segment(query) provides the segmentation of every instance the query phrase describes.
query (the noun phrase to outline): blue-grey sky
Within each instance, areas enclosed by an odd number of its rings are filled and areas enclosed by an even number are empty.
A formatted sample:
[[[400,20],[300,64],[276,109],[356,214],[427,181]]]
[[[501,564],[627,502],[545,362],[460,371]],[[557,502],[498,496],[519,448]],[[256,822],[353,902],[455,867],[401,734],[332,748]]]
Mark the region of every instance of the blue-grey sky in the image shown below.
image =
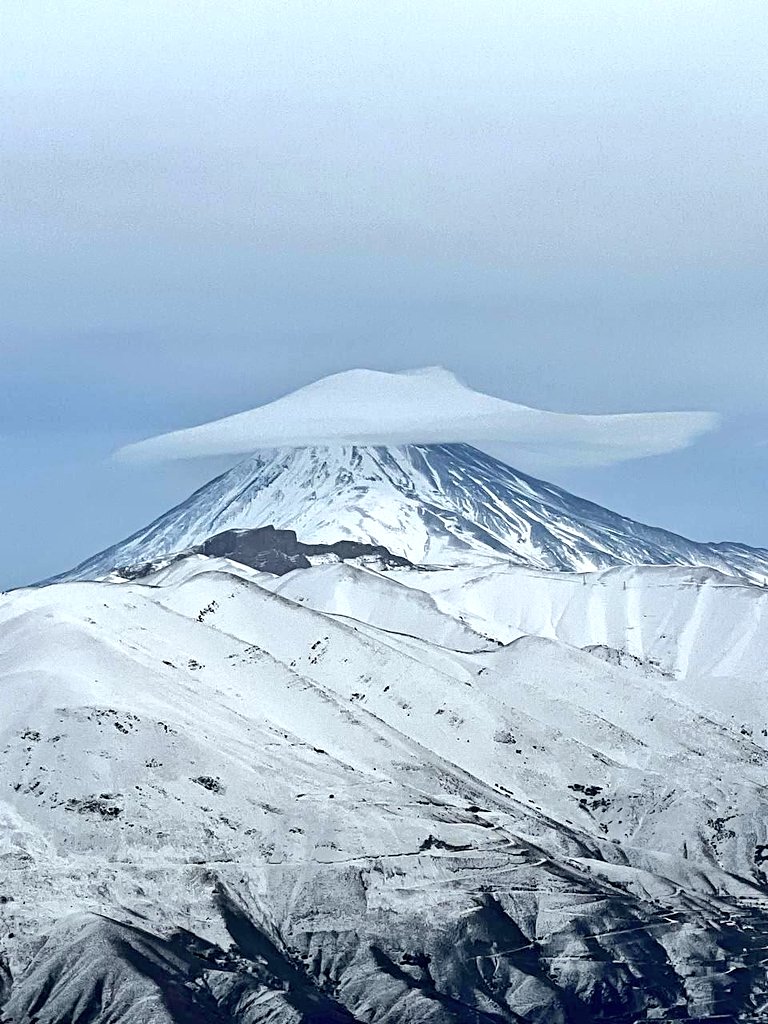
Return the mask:
[[[5,0],[0,7],[0,255],[0,509],[0,587],[16,585],[63,569],[147,522],[221,466],[210,461],[140,468],[106,461],[113,447],[255,406],[326,374],[358,366],[389,370],[441,363],[477,389],[541,408],[589,412],[704,408],[724,415],[724,427],[689,450],[603,469],[558,471],[557,482],[627,514],[704,540],[726,538],[766,545],[768,314],[768,23],[763,2],[516,0],[266,0],[205,2],[165,0]]]

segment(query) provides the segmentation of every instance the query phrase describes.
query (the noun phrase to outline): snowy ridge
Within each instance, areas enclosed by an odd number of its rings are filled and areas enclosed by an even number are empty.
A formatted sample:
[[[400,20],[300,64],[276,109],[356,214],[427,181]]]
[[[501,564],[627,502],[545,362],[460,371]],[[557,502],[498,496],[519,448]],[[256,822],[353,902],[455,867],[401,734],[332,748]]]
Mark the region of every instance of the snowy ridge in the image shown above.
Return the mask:
[[[655,663],[678,678],[750,676],[763,681],[768,657],[768,590],[709,569],[673,567],[620,567],[589,574],[547,573],[497,565],[488,568],[394,574],[394,578],[431,595],[437,607],[447,614],[457,616],[478,631],[507,644],[528,633],[559,640],[576,646],[603,645]],[[289,575],[285,582],[297,580],[296,574]]]
[[[193,546],[222,531],[271,525],[281,529],[294,529],[304,543],[334,543],[342,538],[381,546],[416,563],[436,565],[480,564],[490,559],[505,559],[524,566],[570,571],[588,571],[623,564],[645,564],[706,566],[759,583],[768,582],[768,552],[736,544],[702,544],[635,522],[519,472],[466,444],[409,446],[394,448],[352,446],[269,451],[255,454],[204,487],[143,530],[80,565],[63,579],[103,578],[117,566],[149,562]]]
[[[259,1024],[351,1024],[367,1020],[413,1024],[583,1024],[687,1017],[755,1020],[765,997],[764,951],[768,938],[768,732],[762,702],[744,712],[744,693],[760,694],[766,648],[765,591],[705,570],[632,568],[569,578],[524,568],[385,572],[335,563],[271,577],[232,562],[197,555],[177,561],[140,581],[70,583],[15,592],[0,598],[0,856],[4,871],[0,919],[0,1013],[15,1024],[76,1020],[81,1024]],[[753,626],[732,666],[745,686],[721,685],[721,660],[690,657],[716,623],[740,620]],[[594,643],[623,646],[647,617],[633,660],[614,665],[581,648]],[[662,622],[675,674],[647,671],[642,663]]]

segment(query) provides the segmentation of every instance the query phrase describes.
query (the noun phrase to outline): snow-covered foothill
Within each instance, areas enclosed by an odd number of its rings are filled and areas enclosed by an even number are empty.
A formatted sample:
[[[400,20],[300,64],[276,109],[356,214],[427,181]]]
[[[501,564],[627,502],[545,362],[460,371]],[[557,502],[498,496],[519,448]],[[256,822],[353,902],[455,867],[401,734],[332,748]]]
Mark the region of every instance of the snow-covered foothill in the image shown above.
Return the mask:
[[[694,1016],[752,1011],[764,996],[760,960],[768,935],[766,884],[768,753],[760,728],[746,729],[737,714],[742,693],[730,682],[719,703],[698,696],[697,671],[713,686],[717,659],[650,670],[650,653],[636,644],[625,661],[581,649],[592,643],[626,651],[631,630],[653,615],[683,652],[703,622],[685,569],[613,570],[573,584],[563,605],[555,597],[568,582],[533,570],[442,569],[383,572],[333,563],[272,578],[227,560],[192,555],[135,581],[62,583],[0,597],[0,855],[3,865],[0,948],[8,1020],[155,1021],[272,1022],[381,1020],[406,1022],[595,1021],[677,1007]],[[760,603],[763,591],[710,576],[709,614],[727,624],[734,600]],[[764,620],[754,612],[754,652],[766,638]],[[610,595],[630,592],[636,593],[612,618]],[[745,647],[739,670],[755,665]]]

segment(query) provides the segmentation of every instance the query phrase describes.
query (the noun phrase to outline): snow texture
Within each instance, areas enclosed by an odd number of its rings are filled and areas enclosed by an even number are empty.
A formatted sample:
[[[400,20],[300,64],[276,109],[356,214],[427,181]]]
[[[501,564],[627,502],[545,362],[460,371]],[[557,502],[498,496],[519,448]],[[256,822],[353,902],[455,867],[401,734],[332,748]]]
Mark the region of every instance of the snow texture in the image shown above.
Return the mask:
[[[768,721],[764,704],[767,591],[708,571],[643,567],[572,576],[511,567],[373,570],[335,563],[271,577],[229,561],[194,554],[138,581],[69,583],[15,592],[0,599],[0,1006],[4,1022],[275,1024],[381,1021],[386,1024],[571,1023],[673,1019],[760,1020],[768,992],[763,960],[768,934]]]
[[[517,471],[470,446],[462,445],[411,445],[399,448],[347,446],[273,450],[254,454],[135,535],[88,560],[63,578],[88,579],[105,577],[116,567],[154,561],[190,548],[223,531],[268,526],[295,530],[301,543],[332,543],[347,540],[382,546],[414,563],[437,565],[477,565],[492,559],[545,569],[587,571],[625,564],[666,564],[710,567],[760,583],[768,581],[768,552],[736,544],[701,544],[633,521]]]
[[[253,456],[127,542],[91,560],[65,581],[0,595],[0,1023],[5,1024],[630,1024],[641,1021],[757,1022],[768,1020],[768,715],[765,702],[768,622],[767,553],[732,545],[700,545],[632,522],[507,467],[465,445],[420,445],[401,448],[315,448]],[[219,547],[183,553],[221,531],[269,524],[295,529],[302,541],[382,545],[415,563],[326,561],[277,576],[222,556]],[[116,569],[147,561],[137,579]]]

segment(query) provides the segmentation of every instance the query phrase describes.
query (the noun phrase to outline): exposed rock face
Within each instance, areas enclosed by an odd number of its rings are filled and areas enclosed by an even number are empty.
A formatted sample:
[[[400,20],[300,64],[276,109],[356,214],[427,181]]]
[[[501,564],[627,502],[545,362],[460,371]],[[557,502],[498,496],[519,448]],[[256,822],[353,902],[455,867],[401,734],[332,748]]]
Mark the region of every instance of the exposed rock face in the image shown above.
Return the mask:
[[[132,1024],[187,1022],[205,1024],[305,1021],[309,1024],[354,1024],[354,1017],[325,993],[303,970],[299,970],[225,895],[219,899],[223,915],[236,941],[226,951],[188,932],[172,932],[164,937],[102,916],[84,915],[66,919],[55,927],[17,983],[3,1009],[2,1021],[59,1024],[65,1021],[94,1024],[110,1021]]]
[[[298,569],[306,569],[321,562],[350,562],[373,565],[378,568],[414,568],[408,560],[392,554],[384,547],[343,540],[327,544],[306,544],[299,542],[294,530],[278,530],[270,525],[261,528],[226,531],[207,539],[201,544],[165,559],[134,565],[116,566],[114,577],[130,580],[142,579],[164,567],[195,554],[201,554],[214,558],[227,558],[265,573],[281,576]]]
[[[279,530],[269,525],[261,528],[229,530],[206,539],[198,549],[205,555],[230,558],[238,562],[275,575],[282,575],[296,568],[309,568],[312,563],[309,557],[327,557],[340,561],[363,559],[375,560],[379,567],[407,567],[412,565],[407,559],[393,555],[384,547],[346,540],[325,544],[307,544],[299,542],[295,530]]]

